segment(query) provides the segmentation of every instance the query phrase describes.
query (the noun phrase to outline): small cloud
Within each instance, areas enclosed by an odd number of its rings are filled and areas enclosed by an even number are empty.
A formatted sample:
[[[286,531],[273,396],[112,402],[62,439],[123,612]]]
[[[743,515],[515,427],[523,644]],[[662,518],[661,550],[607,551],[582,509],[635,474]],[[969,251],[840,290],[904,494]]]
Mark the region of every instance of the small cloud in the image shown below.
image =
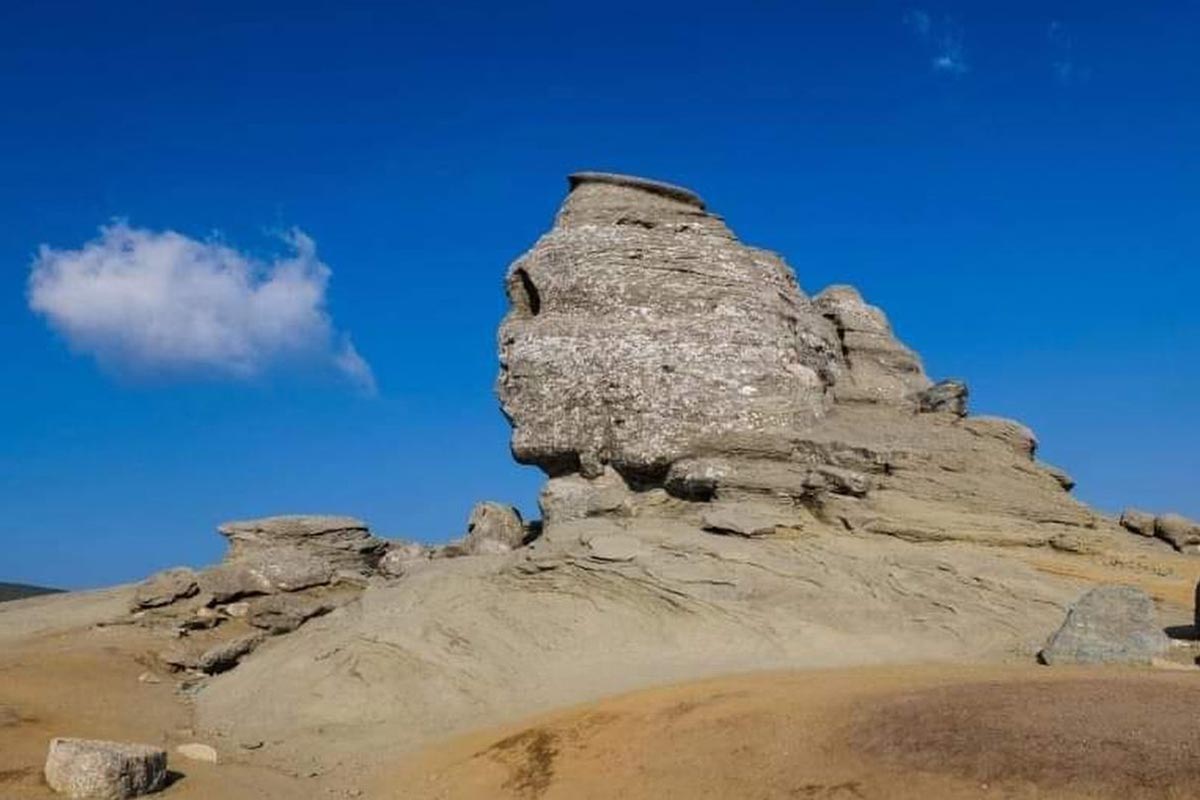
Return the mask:
[[[964,38],[962,28],[953,18],[946,16],[937,21],[927,12],[921,9],[909,9],[903,16],[904,24],[913,31],[921,42],[931,54],[931,65],[934,71],[959,76],[968,72],[969,68],[965,55]]]
[[[146,376],[201,375],[248,380],[276,368],[319,365],[338,371],[367,393],[376,390],[372,371],[345,334],[337,331],[326,309],[326,289],[332,270],[317,257],[315,242],[298,229],[281,236],[291,253],[265,262],[216,241],[199,241],[173,231],[150,231],[119,222],[101,228],[99,237],[74,250],[61,250],[43,245],[33,263],[28,283],[28,305],[79,351],[93,356],[104,368]]]
[[[921,38],[928,38],[932,29],[932,19],[928,13],[920,9],[910,9],[904,13],[903,22],[916,32]]]
[[[1051,67],[1053,75],[1058,83],[1065,86],[1083,83],[1090,79],[1090,70],[1080,65],[1076,60],[1074,40],[1061,21],[1052,21],[1047,28],[1047,38],[1051,53]]]

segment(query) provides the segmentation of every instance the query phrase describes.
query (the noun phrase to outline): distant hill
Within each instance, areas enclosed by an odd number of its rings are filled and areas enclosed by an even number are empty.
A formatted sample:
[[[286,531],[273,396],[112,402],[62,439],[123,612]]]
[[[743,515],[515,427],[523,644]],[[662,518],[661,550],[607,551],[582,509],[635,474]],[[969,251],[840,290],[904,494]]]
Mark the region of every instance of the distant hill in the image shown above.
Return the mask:
[[[0,582],[0,602],[20,599],[34,596],[59,592],[61,590],[26,585]]]

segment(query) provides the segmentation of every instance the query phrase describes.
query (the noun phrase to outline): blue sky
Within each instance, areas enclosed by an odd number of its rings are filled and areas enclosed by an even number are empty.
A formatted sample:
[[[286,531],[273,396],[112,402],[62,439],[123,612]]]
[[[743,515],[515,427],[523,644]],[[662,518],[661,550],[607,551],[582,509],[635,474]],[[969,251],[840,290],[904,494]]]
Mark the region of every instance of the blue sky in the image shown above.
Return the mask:
[[[1022,418],[1041,435],[1044,456],[1077,476],[1079,496],[1108,510],[1131,504],[1200,516],[1200,318],[1195,311],[1200,283],[1200,4],[1194,2],[782,3],[207,3],[3,3],[0,18],[0,337],[6,348],[0,390],[0,578],[80,588],[131,579],[175,563],[208,563],[223,551],[213,526],[225,519],[294,511],[359,514],[381,534],[440,541],[458,534],[475,499],[506,499],[532,512],[540,474],[512,463],[492,388],[503,269],[547,228],[571,170],[611,168],[692,186],[746,241],[782,252],[808,291],[848,281],[888,312],[901,337],[921,352],[932,375],[967,378],[977,411]],[[79,292],[73,268],[179,252],[209,281],[164,298],[183,338],[88,283]],[[195,311],[216,296],[234,333],[212,337]],[[273,291],[235,278],[256,271]],[[28,283],[35,268],[45,279],[35,299]]]

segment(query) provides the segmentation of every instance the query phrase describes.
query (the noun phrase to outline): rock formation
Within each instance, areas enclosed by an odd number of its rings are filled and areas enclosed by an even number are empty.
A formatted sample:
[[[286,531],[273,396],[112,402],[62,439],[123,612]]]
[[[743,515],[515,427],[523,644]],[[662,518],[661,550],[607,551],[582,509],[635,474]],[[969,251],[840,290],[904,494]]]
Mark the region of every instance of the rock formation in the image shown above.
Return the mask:
[[[208,679],[195,699],[198,728],[242,740],[279,742],[263,758],[285,758],[290,747],[351,769],[361,749],[401,749],[472,726],[645,685],[744,670],[899,661],[1032,659],[1081,590],[1077,572],[1061,561],[1095,556],[1129,565],[1167,548],[1133,535],[1071,497],[1069,475],[1036,460],[1037,438],[1019,422],[967,415],[965,383],[931,381],[914,352],[898,340],[884,314],[845,286],[809,298],[779,255],[742,244],[693,192],[644,179],[583,172],[577,176],[551,230],[509,268],[505,285],[511,307],[500,328],[499,400],[513,427],[512,454],[546,472],[540,534],[505,507],[482,506],[466,539],[433,551],[400,542],[385,551],[360,526],[308,525],[324,533],[292,535],[294,524],[256,523],[228,528],[235,549],[228,564],[198,574],[199,593],[162,608],[207,603],[223,615],[221,644],[237,652],[243,638],[303,626],[268,640],[235,668]],[[291,592],[259,556],[302,546],[301,566],[330,530],[358,581],[344,584],[345,602],[328,602],[335,582]],[[336,582],[318,558],[314,574]],[[324,733],[354,729],[353,741]],[[272,598],[302,596],[302,606]]]
[[[683,501],[782,506],[797,527],[819,523],[919,540],[967,539],[1043,543],[1070,529],[1093,528],[1098,517],[1064,492],[1074,483],[1063,472],[1034,461],[1036,437],[1017,422],[966,416],[967,387],[960,380],[932,384],[915,353],[897,339],[885,315],[850,286],[829,287],[810,300],[780,256],[742,244],[695,194],[677,187],[625,176],[579,173],[551,231],[509,268],[506,284],[511,308],[500,329],[499,399],[513,426],[512,451],[518,460],[540,466],[551,478],[541,498],[546,523],[604,514],[633,514],[640,503],[661,507],[655,488]]]

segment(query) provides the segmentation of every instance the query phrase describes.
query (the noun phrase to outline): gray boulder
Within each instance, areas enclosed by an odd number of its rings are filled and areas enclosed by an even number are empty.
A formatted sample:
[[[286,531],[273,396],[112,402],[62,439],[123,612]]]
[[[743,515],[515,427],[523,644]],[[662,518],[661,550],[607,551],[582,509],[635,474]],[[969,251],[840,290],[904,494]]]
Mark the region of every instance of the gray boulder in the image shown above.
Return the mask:
[[[1196,552],[1200,541],[1200,523],[1177,514],[1172,513],[1158,516],[1155,520],[1154,532],[1157,537],[1168,542],[1177,550],[1183,552]]]
[[[135,608],[151,608],[169,605],[180,599],[191,597],[199,592],[196,572],[186,567],[179,567],[156,573],[138,586],[135,592],[133,604]]]
[[[1147,537],[1153,537],[1155,533],[1155,515],[1132,508],[1126,508],[1120,516],[1120,525],[1130,532]]]
[[[1131,586],[1106,585],[1092,589],[1072,605],[1062,626],[1052,635],[1039,655],[1041,661],[1049,665],[1072,664],[1123,664],[1146,665],[1165,654],[1169,647],[1169,639],[1158,623],[1156,610],[1152,598],[1142,590]]]
[[[72,798],[86,798],[90,800],[122,800],[155,792],[165,786],[167,775],[167,753],[163,749],[146,745],[68,738],[55,738],[50,742],[44,773],[47,785],[53,790]]]
[[[494,502],[479,502],[473,509],[468,522],[467,534],[463,542],[463,549],[470,554],[479,554],[505,552],[518,548],[523,544],[526,534],[526,529],[519,513],[514,507]]]

